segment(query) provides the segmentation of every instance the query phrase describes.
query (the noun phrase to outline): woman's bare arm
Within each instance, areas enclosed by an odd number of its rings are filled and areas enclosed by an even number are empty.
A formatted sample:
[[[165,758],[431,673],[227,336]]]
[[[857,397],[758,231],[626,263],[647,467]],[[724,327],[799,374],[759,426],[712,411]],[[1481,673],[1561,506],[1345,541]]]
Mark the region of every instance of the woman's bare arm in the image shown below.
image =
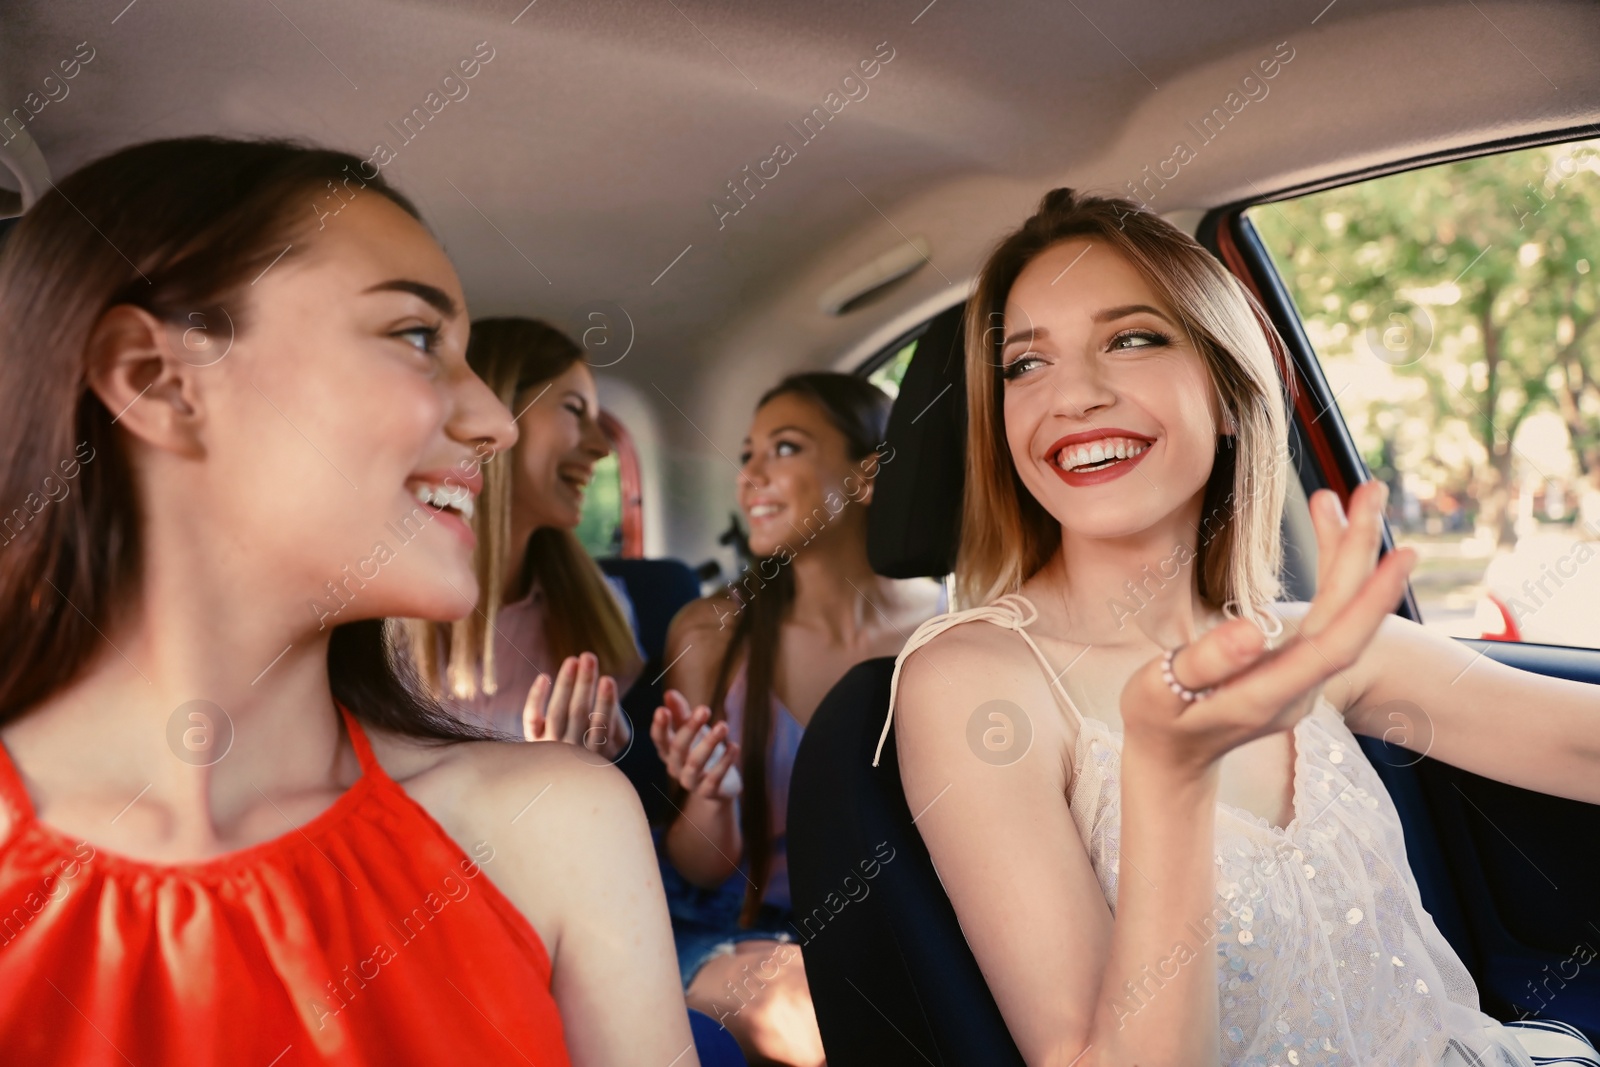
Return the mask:
[[[407,786],[463,847],[472,847],[485,874],[529,920],[541,936],[552,960],[552,992],[562,1019],[566,1042],[575,1067],[652,1066],[696,1064],[665,901],[643,810],[630,784],[613,766],[588,758],[573,745],[460,744],[434,769]]]
[[[1520,787],[1591,803],[1600,803],[1600,687],[1544,676],[1506,666],[1461,643],[1398,616],[1390,616],[1355,665],[1329,685],[1329,698],[1344,710],[1351,731],[1387,740],[1477,774]],[[1335,499],[1311,510],[1321,552],[1327,552],[1349,526]],[[1284,605],[1284,613],[1294,627],[1308,606]]]
[[[1360,517],[1323,556],[1318,598],[1300,623],[1300,635],[1272,653],[1248,621],[1230,621],[1184,647],[1174,670],[1190,687],[1217,687],[1206,699],[1186,705],[1165,688],[1156,659],[1137,670],[1122,691],[1123,740],[1117,909],[1112,918],[1067,805],[1069,739],[1039,666],[1014,634],[975,622],[943,634],[904,665],[897,716],[903,783],[932,857],[992,992],[1027,1063],[1052,1066],[1142,1063],[1196,1067],[1219,1062],[1218,1001],[1214,952],[1206,931],[1215,929],[1214,827],[1218,759],[1251,739],[1293,727],[1329,678],[1354,664],[1402,593],[1413,554],[1396,552],[1374,569],[1382,490],[1358,491]],[[1034,726],[1034,746],[1013,763],[999,765],[968,743],[970,721],[994,712],[997,698]]]
[[[1468,771],[1512,785],[1594,804],[1600,803],[1600,687],[1570,680],[1548,677],[1506,666],[1452,639],[1397,616],[1391,616],[1352,674],[1362,687],[1345,711],[1352,732],[1385,739]]]
[[[1125,764],[1118,917],[1114,920],[1066,802],[1072,732],[1037,663],[1014,633],[973,622],[942,635],[909,659],[901,676],[895,728],[907,801],[984,975],[1020,1051],[1030,1065],[1218,1062],[1214,948],[1196,937],[1215,904],[1213,841],[1215,774],[1177,787],[1134,757]],[[968,746],[968,724],[976,713],[986,729],[1032,732],[1027,752],[1011,764]],[[1008,723],[989,717],[1014,715],[1022,721]]]
[[[709,889],[720,885],[736,872],[743,845],[735,799],[696,789],[687,796],[666,833],[663,848],[674,866],[689,882]],[[680,611],[669,626],[665,654],[669,665],[665,681],[666,689],[680,692],[691,709],[708,704],[713,695],[716,673],[732,633],[732,622],[727,620],[726,597],[715,595],[692,602]],[[698,759],[693,767],[703,769],[717,739],[736,742],[738,738],[726,738],[725,726],[686,756]],[[653,738],[659,730],[653,722]]]

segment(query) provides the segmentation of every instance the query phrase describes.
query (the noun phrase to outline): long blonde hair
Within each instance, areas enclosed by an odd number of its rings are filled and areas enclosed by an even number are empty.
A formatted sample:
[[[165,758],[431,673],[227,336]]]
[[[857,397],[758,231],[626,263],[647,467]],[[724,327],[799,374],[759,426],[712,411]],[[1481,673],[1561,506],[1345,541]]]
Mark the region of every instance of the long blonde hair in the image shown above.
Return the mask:
[[[963,606],[979,606],[1016,590],[1054,555],[1061,543],[1061,524],[1028,492],[1016,470],[1005,434],[1000,356],[1001,323],[1009,291],[1026,265],[1052,246],[1075,236],[1098,240],[1125,257],[1174,311],[1202,358],[1232,435],[1219,434],[1214,465],[1206,487],[1197,550],[1196,575],[1200,595],[1211,606],[1259,619],[1265,605],[1279,598],[1282,551],[1280,521],[1286,489],[1287,441],[1286,396],[1273,357],[1278,335],[1249,293],[1194,239],[1158,216],[1122,198],[1083,195],[1063,187],[1045,195],[1034,215],[1000,242],[983,267],[964,319],[968,407],[967,451],[961,540],[956,567],[957,596]]]
[[[494,620],[502,604],[523,598],[537,583],[546,598],[544,629],[553,663],[586,650],[596,653],[601,673],[617,677],[635,674],[642,663],[628,622],[603,573],[571,530],[547,527],[536,530],[525,545],[511,545],[512,484],[515,476],[509,456],[483,465],[484,483],[472,522],[479,546],[473,561],[480,590],[475,612],[451,623],[407,620],[408,646],[419,677],[434,695],[470,699],[480,690],[489,696],[497,692]],[[525,390],[558,377],[583,357],[583,350],[562,332],[541,321],[524,318],[479,319],[472,324],[467,356],[469,365],[509,408]],[[518,579],[502,590],[502,577],[513,552],[523,553]]]

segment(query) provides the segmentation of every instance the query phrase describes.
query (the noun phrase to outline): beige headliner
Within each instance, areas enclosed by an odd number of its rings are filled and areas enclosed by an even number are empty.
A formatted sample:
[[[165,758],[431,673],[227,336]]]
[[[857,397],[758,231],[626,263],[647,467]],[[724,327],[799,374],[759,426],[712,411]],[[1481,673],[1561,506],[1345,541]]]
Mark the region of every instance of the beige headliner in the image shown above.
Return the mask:
[[[48,104],[29,127],[56,176],[130,141],[198,132],[295,135],[369,155],[380,138],[399,148],[385,172],[417,200],[459,267],[475,313],[539,314],[577,332],[600,300],[624,308],[636,335],[626,359],[604,371],[607,403],[634,424],[646,447],[652,550],[702,554],[717,520],[704,501],[732,502],[729,465],[755,394],[787,369],[848,364],[962,295],[985,248],[1048,188],[1064,183],[1115,190],[1195,136],[1186,124],[1219,105],[1251,67],[1286,40],[1295,57],[1159,195],[1152,206],[1192,222],[1200,209],[1379,162],[1536,131],[1575,127],[1600,119],[1600,9],[1589,3],[1380,3],[1358,0],[1260,0],[1220,3],[1019,2],[759,3],[695,0],[578,4],[568,0],[443,2],[267,0],[135,0],[21,0],[7,6],[0,43],[0,99],[9,112],[82,40],[97,50],[64,99]],[[882,300],[839,319],[817,311],[817,295],[843,275],[917,234],[930,241],[932,261]],[[448,104],[409,145],[388,130],[483,40],[495,51],[462,100]],[[883,41],[895,56],[810,144],[787,128],[816,106]],[[709,202],[783,140],[799,151],[720,231]]]

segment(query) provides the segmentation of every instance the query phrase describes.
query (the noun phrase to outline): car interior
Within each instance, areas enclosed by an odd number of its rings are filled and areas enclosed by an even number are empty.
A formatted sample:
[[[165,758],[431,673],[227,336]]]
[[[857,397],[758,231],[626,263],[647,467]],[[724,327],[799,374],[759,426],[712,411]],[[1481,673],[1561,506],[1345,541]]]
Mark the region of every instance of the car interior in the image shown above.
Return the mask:
[[[954,568],[964,473],[963,309],[986,251],[1059,185],[1129,197],[1193,234],[1252,293],[1284,341],[1277,362],[1292,401],[1292,484],[1285,521],[1285,597],[1309,599],[1317,572],[1307,496],[1326,487],[1343,497],[1372,476],[1410,487],[1385,543],[1431,545],[1434,578],[1417,578],[1399,611],[1509,665],[1600,686],[1594,600],[1568,594],[1575,621],[1562,631],[1518,589],[1487,580],[1487,560],[1516,551],[1529,530],[1600,542],[1592,501],[1600,490],[1600,332],[1582,333],[1598,304],[1590,260],[1600,256],[1600,7],[1575,0],[1217,0],[1208,4],[936,0],[788,5],[700,0],[586,5],[554,0],[362,0],[208,4],[187,0],[16,0],[0,18],[0,214],[16,217],[57,178],[114,149],[146,139],[203,133],[292,137],[381,159],[384,176],[414,200],[460,272],[472,314],[537,316],[582,339],[617,453],[596,479],[580,536],[631,595],[648,664],[623,706],[636,726],[661,702],[667,626],[681,606],[735,578],[745,564],[735,458],[757,396],[788,372],[828,369],[869,376],[896,397],[869,528],[869,558],[881,575],[946,581]],[[861,662],[836,685],[807,725],[787,813],[796,922],[829,1063],[1022,1064],[902,796],[893,735],[873,766],[894,660]],[[1577,946],[1600,945],[1600,809],[1495,783],[1401,746],[1426,726],[1397,709],[1394,739],[1361,739],[1402,814],[1409,857],[1426,907],[1472,973],[1485,1011],[1501,1020],[1546,1009],[1600,1041],[1600,972],[1571,964]],[[1550,326],[1508,325],[1505,373],[1481,367],[1481,326],[1460,325],[1477,277],[1497,279],[1486,324],[1519,308]],[[641,731],[622,763],[654,822],[671,816],[661,764]],[[1472,182],[1500,198],[1390,193],[1407,182]],[[862,858],[896,856],[859,897],[840,888]],[[1383,316],[1428,336],[1394,359]],[[1489,215],[1502,220],[1473,259],[1462,235]],[[440,79],[467,58],[479,72],[446,100]],[[1377,336],[1379,372],[1353,371],[1352,353]],[[1560,470],[1542,460],[1544,429],[1559,437]],[[1418,247],[1401,287],[1393,244]],[[1495,390],[1523,365],[1522,403]],[[1504,459],[1502,482],[1471,480]],[[1506,708],[1508,730],[1538,707]]]

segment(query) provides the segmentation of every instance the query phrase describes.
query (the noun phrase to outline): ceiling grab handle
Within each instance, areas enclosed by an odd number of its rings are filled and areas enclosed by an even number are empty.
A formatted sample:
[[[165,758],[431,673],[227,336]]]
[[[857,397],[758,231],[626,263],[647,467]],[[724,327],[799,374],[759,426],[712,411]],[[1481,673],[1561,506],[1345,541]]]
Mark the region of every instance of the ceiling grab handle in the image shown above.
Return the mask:
[[[13,131],[9,129],[4,131],[9,139],[0,141],[0,162],[14,176],[21,192],[0,188],[0,218],[10,218],[23,214],[47,190],[53,187],[48,166],[43,155],[27,130],[23,128]]]

